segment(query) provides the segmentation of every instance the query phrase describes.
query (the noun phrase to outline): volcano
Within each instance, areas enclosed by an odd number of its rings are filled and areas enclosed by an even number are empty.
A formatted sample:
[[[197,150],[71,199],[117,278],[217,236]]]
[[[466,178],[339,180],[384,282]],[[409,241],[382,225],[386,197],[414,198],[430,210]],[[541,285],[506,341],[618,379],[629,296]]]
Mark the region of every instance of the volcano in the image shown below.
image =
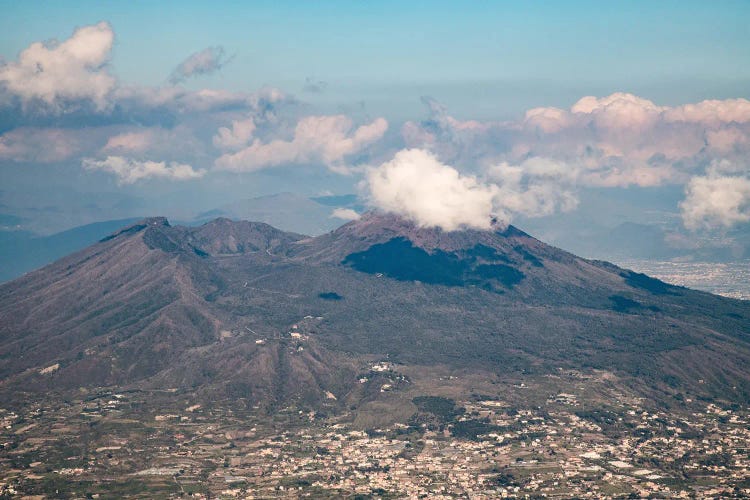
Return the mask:
[[[410,368],[412,374],[435,366],[501,377],[516,375],[546,376],[561,369],[607,370],[654,397],[682,391],[736,401],[750,401],[750,304],[676,286],[603,262],[584,259],[545,244],[513,226],[488,231],[427,229],[395,215],[370,213],[329,233],[313,238],[281,231],[262,223],[218,219],[197,227],[171,226],[165,218],[144,219],[87,248],[0,287],[0,395],[10,401],[33,394],[107,387],[184,391],[196,397],[238,399],[271,408],[294,401],[312,405],[356,404],[381,387],[362,375],[378,363]]]

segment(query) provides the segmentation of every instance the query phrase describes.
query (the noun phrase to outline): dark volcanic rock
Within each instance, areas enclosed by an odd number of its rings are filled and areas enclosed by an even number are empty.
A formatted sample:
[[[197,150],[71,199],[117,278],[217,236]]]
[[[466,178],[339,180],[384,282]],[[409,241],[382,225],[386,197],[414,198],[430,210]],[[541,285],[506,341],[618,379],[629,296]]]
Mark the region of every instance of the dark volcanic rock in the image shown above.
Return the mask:
[[[457,286],[476,285],[491,291],[498,284],[509,288],[520,282],[524,277],[524,273],[509,265],[493,261],[510,262],[506,256],[498,254],[489,255],[486,250],[491,248],[481,244],[461,252],[446,252],[436,248],[430,253],[414,245],[403,237],[398,237],[383,243],[376,244],[364,251],[350,254],[341,262],[360,271],[372,274],[381,274],[402,281],[419,281],[424,283]],[[483,260],[487,263],[479,263],[474,254],[483,254]]]

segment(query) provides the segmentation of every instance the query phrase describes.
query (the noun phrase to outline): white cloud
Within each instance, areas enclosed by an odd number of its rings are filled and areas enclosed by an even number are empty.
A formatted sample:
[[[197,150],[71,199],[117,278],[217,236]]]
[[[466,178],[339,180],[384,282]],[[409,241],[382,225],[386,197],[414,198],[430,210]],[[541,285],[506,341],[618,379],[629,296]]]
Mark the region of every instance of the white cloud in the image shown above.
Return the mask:
[[[455,174],[455,182],[445,181],[446,191],[459,197],[466,192],[491,193],[491,209],[475,223],[484,228],[488,212],[508,220],[517,214],[537,216],[575,207],[577,188],[594,186],[619,187],[634,186],[685,185],[686,197],[680,208],[687,227],[724,227],[747,220],[745,189],[750,173],[745,163],[750,155],[750,100],[739,98],[666,106],[629,93],[583,97],[569,107],[538,107],[509,122],[456,119],[435,99],[423,98],[428,114],[422,121],[407,121],[401,129],[402,144],[383,141],[389,124],[382,117],[361,126],[345,115],[300,117],[302,103],[272,87],[250,93],[211,89],[189,90],[177,86],[141,87],[120,85],[108,67],[115,36],[110,25],[104,22],[78,29],[66,40],[31,43],[14,61],[0,61],[0,115],[3,119],[3,132],[0,136],[0,161],[19,163],[49,163],[84,160],[89,169],[112,172],[125,184],[152,177],[178,179],[199,177],[207,172],[189,166],[213,162],[215,169],[246,172],[282,165],[325,165],[332,171],[349,174],[363,172],[366,164],[380,165],[386,155],[405,147],[431,151],[433,160]],[[215,71],[228,62],[222,47],[211,47],[187,57],[173,73],[173,82]],[[426,163],[415,160],[434,182],[449,178]],[[392,187],[397,172],[390,172],[379,181]],[[389,200],[405,211],[411,201]],[[306,83],[322,87],[322,82],[310,79]],[[464,219],[475,221],[477,210]]]
[[[579,167],[578,184],[584,186],[626,187],[631,186],[656,186],[668,183],[682,184],[695,175],[700,175],[705,165],[718,158],[727,157],[737,160],[750,156],[750,101],[743,99],[712,100],[672,107],[659,105],[642,97],[620,92],[603,97],[587,96],[580,99],[568,109],[541,107],[528,110],[521,120],[508,122],[487,122],[461,121],[449,116],[444,108],[428,99],[429,119],[421,122],[407,122],[402,129],[402,137],[409,147],[428,148],[454,164],[467,166],[505,161],[515,165],[533,157],[543,157]]]
[[[721,155],[728,155],[742,150],[747,151],[750,145],[750,135],[738,127],[727,127],[714,130],[708,130],[706,133],[706,146]]]
[[[377,167],[369,169],[362,187],[367,190],[370,204],[379,209],[406,217],[423,226],[436,226],[448,231],[464,228],[491,229],[494,220],[507,224],[517,215],[536,217],[574,209],[578,202],[570,188],[575,183],[576,171],[565,164],[544,158],[532,158],[519,165],[504,163],[489,168],[485,180],[461,173],[455,168],[443,163],[432,153],[418,148],[399,151],[393,159]]]
[[[543,137],[532,138],[520,136],[518,142],[526,143],[525,153],[545,155],[579,162],[587,166],[590,174],[580,180],[587,185],[620,186],[654,186],[666,183],[681,183],[699,171],[702,165],[725,154],[746,155],[750,144],[750,102],[744,99],[714,100],[674,107],[660,106],[646,99],[626,93],[616,93],[602,98],[584,97],[571,107],[570,112],[552,108],[542,108],[557,117],[554,126],[548,126]]]
[[[170,83],[175,84],[180,83],[191,77],[198,75],[210,74],[216,72],[229,62],[225,55],[225,51],[223,47],[217,46],[215,47],[209,47],[191,55],[179,64],[172,73],[170,77]]]
[[[140,180],[150,178],[162,178],[174,180],[188,180],[202,177],[206,171],[202,169],[194,170],[192,166],[175,162],[165,163],[167,162],[143,161],[117,156],[108,156],[105,160],[84,159],[82,165],[85,169],[105,171],[113,174],[118,178],[118,182],[122,184],[132,184]]]
[[[399,151],[392,160],[368,171],[366,181],[370,202],[377,208],[404,216],[423,226],[437,226],[449,231],[466,227],[482,229],[490,229],[492,224],[493,200],[499,192],[498,186],[483,184],[474,177],[461,175],[456,169],[442,163],[432,154],[423,150],[412,149]]]
[[[652,125],[658,120],[660,115],[666,108],[658,106],[650,101],[628,93],[616,93],[600,98],[592,96],[583,97],[570,108],[573,115],[580,114],[593,121],[597,126],[612,129],[640,129]]]
[[[220,169],[240,172],[245,171],[254,171],[270,167],[287,164],[302,164],[307,163],[327,165],[331,168],[340,168],[345,157],[358,153],[381,138],[387,130],[388,125],[386,119],[378,118],[369,124],[354,128],[352,120],[343,114],[332,116],[309,116],[301,119],[297,124],[291,140],[274,140],[264,143],[257,139],[249,146],[237,152],[223,155],[216,160],[215,165]],[[227,131],[226,136],[231,137],[234,132]]]
[[[332,211],[330,218],[336,218],[349,221],[357,220],[362,216],[353,209],[343,208],[337,208]]]
[[[508,222],[517,214],[533,217],[551,215],[560,211],[571,211],[577,207],[578,200],[573,191],[579,173],[577,169],[561,162],[545,158],[530,158],[516,166],[505,162],[488,169],[488,178],[496,184],[499,190],[494,201],[495,213],[498,218]]]
[[[683,221],[686,227],[693,230],[701,228],[729,227],[737,223],[750,221],[750,179],[743,177],[721,176],[702,176],[693,178],[686,187],[686,198],[680,205]]]
[[[715,100],[707,100],[694,104],[687,104],[670,109],[665,112],[665,120],[672,122],[680,122],[699,123],[709,126],[716,127],[724,124],[737,123],[746,123],[750,122],[750,101],[742,98],[737,99]]]
[[[220,149],[234,151],[241,149],[247,146],[256,130],[256,125],[253,117],[245,120],[237,120],[233,121],[231,127],[221,127],[213,138],[213,142],[214,146]]]
[[[77,29],[70,38],[62,42],[34,43],[20,53],[17,61],[0,66],[0,83],[12,94],[19,97],[24,105],[36,102],[42,102],[57,111],[61,110],[64,103],[79,101],[90,101],[99,112],[111,105],[108,99],[117,82],[106,70],[106,66],[114,40],[114,34],[109,24],[103,21],[97,24]]]
[[[570,125],[571,120],[567,111],[558,108],[550,107],[545,108],[535,108],[528,110],[525,114],[523,125],[531,130],[535,128],[545,133],[551,133],[558,132],[566,127]]]

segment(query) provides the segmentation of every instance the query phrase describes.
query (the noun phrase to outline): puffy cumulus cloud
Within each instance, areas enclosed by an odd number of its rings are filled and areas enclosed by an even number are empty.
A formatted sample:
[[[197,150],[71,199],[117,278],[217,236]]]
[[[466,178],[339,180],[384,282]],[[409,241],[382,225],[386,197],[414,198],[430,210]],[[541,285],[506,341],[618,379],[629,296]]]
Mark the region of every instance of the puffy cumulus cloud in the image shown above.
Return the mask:
[[[345,208],[336,208],[331,212],[330,218],[335,218],[348,221],[358,220],[362,216],[353,209]]]
[[[432,153],[418,148],[399,151],[392,159],[377,167],[369,169],[362,186],[367,192],[369,203],[378,209],[404,216],[423,226],[436,226],[448,231],[464,228],[489,229],[497,222],[507,225],[517,215],[538,217],[576,208],[578,201],[571,188],[576,181],[577,172],[563,163],[543,158],[532,158],[516,166],[505,162],[490,167],[482,178],[462,173],[452,166],[443,163]]]
[[[654,124],[661,114],[666,108],[658,106],[650,101],[628,93],[616,93],[600,98],[591,96],[583,97],[571,107],[571,112],[575,115],[583,115],[600,127],[619,129],[640,129]]]
[[[750,221],[750,179],[745,177],[723,176],[701,176],[692,178],[686,187],[686,198],[680,205],[684,225],[689,229],[694,230],[702,228],[711,229],[718,227],[729,227],[737,223]]]
[[[497,186],[482,183],[474,177],[462,175],[453,167],[443,164],[432,154],[424,150],[416,149],[398,151],[393,159],[369,170],[366,177],[366,187],[369,192],[369,200],[376,208],[404,216],[423,226],[437,226],[449,231],[465,228],[490,229],[492,225],[493,201],[499,192]]]
[[[120,85],[108,71],[108,62],[115,34],[108,23],[101,23],[76,30],[71,37],[61,42],[35,42],[19,54],[17,60],[6,63],[0,61],[0,139],[0,161],[49,163],[74,159],[111,157],[116,158],[149,158],[158,162],[139,166],[132,160],[128,169],[118,171],[150,171],[149,175],[176,178],[187,175],[190,171],[177,167],[196,157],[211,163],[216,152],[211,144],[211,133],[228,120],[235,120],[228,132],[221,131],[215,143],[230,151],[248,146],[254,123],[272,128],[283,113],[296,113],[297,101],[275,88],[265,88],[253,93],[209,89],[189,90],[177,86],[149,87]],[[183,76],[209,71],[214,66],[226,62],[222,51],[212,49],[195,55],[181,65]],[[164,169],[155,168],[161,160],[177,163],[165,163]],[[107,164],[115,165],[116,159]]]
[[[544,133],[551,133],[558,132],[566,127],[570,124],[570,118],[566,111],[559,108],[551,107],[545,108],[534,108],[526,112],[523,124],[525,127],[533,129],[535,128]]]
[[[489,164],[505,161],[517,165],[529,158],[539,157],[557,160],[578,169],[577,184],[584,186],[624,187],[629,186],[654,186],[670,183],[682,184],[698,174],[713,160],[724,157],[737,160],[750,154],[750,101],[743,99],[713,100],[673,107],[659,105],[649,100],[627,93],[615,93],[605,97],[585,96],[568,109],[545,107],[529,109],[520,120],[504,122],[488,122],[462,121],[449,116],[444,107],[431,100],[425,100],[430,116],[421,122],[406,122],[401,131],[406,146],[426,148],[456,165]]]
[[[96,171],[102,171],[114,174],[120,184],[132,184],[142,179],[155,178],[161,178],[173,180],[188,180],[202,177],[206,173],[204,169],[194,170],[192,166],[175,162],[163,162],[137,160],[120,156],[109,156],[102,160],[88,158],[83,160],[82,165],[85,169]]]
[[[750,148],[750,101],[743,99],[713,100],[673,107],[663,106],[631,94],[617,93],[604,97],[584,97],[568,109],[547,107],[531,109],[517,122],[489,122],[479,125],[450,118],[441,106],[429,102],[430,118],[420,123],[409,122],[401,129],[406,144],[421,144],[458,164],[477,159],[471,154],[480,150],[484,166],[488,165],[487,178],[496,191],[493,201],[493,212],[507,221],[516,213],[535,216],[574,209],[577,203],[576,190],[586,186],[620,187],[631,186],[657,186],[670,183],[686,185],[686,197],[680,208],[685,226],[693,230],[726,227],[747,221],[749,212],[747,188],[750,171],[744,167]]]
[[[323,165],[340,173],[361,172],[366,164],[381,164],[381,158],[404,147],[429,151],[402,153],[366,174],[365,185],[378,187],[378,203],[437,225],[485,227],[490,213],[509,220],[514,214],[542,215],[575,207],[577,189],[588,186],[656,186],[668,183],[686,185],[686,197],[681,208],[687,227],[723,226],[745,220],[744,188],[750,176],[744,166],[750,151],[750,102],[746,99],[709,100],[668,107],[629,93],[584,97],[569,107],[538,107],[509,122],[456,119],[437,101],[425,96],[426,117],[403,124],[400,144],[383,140],[389,124],[381,118],[362,125],[345,116],[302,116],[304,105],[277,89],[267,88],[251,93],[211,89],[189,90],[175,84],[152,88],[118,84],[108,68],[115,33],[106,22],[78,29],[67,40],[32,43],[12,61],[0,63],[0,160],[6,163],[80,161],[89,169],[113,172],[124,184],[151,177],[182,179],[204,175],[206,171],[193,169],[190,164],[213,164],[216,169],[242,172],[289,164]],[[212,47],[190,56],[173,72],[173,83],[217,70],[229,61],[222,48]],[[398,188],[399,176],[422,183],[422,174],[435,184],[434,193],[447,193],[446,200],[470,200],[456,203],[457,220],[439,211],[432,221],[421,207],[436,203],[418,188]],[[320,90],[325,84],[309,78],[306,91]]]
[[[731,123],[746,123],[750,122],[750,101],[740,98],[738,99],[714,100],[706,100],[696,104],[688,104],[669,109],[665,113],[665,120],[672,122],[679,122],[698,123],[715,127]]]
[[[55,127],[74,128],[122,125],[158,126],[170,128],[181,122],[199,117],[196,123],[205,127],[212,126],[221,114],[224,121],[229,113],[242,113],[273,118],[281,107],[293,108],[297,102],[277,89],[267,88],[252,93],[210,89],[188,90],[178,86],[169,85],[160,87],[123,85],[110,73],[108,64],[115,34],[109,24],[103,22],[78,29],[65,41],[35,42],[20,53],[15,61],[5,62],[0,59],[0,132],[20,127]],[[214,47],[195,54],[181,65],[183,76],[208,71],[227,62],[221,49]]]
[[[503,162],[488,169],[488,178],[499,188],[495,198],[494,211],[498,219],[509,222],[517,213],[530,217],[539,217],[573,210],[578,206],[578,200],[574,192],[574,187],[580,174],[577,169],[561,162],[545,158],[530,158],[517,165]]]
[[[178,84],[194,76],[214,73],[227,64],[229,60],[225,55],[224,47],[218,46],[206,48],[191,55],[177,66],[173,71],[169,79],[172,84]]]
[[[652,186],[668,183],[681,183],[699,171],[703,165],[728,154],[745,155],[750,151],[750,101],[739,99],[705,101],[676,107],[659,106],[651,101],[627,93],[616,93],[603,98],[583,97],[567,111],[554,108],[540,108],[526,118],[525,127],[534,127],[535,137],[523,132],[515,136],[517,151],[530,155],[540,155],[559,158],[584,165],[589,172],[580,179],[583,184],[609,186]]]
[[[190,90],[174,85],[157,87],[122,85],[108,72],[108,62],[114,38],[113,30],[106,22],[78,29],[70,38],[61,42],[33,43],[14,61],[0,64],[0,142],[0,160],[15,162],[51,162],[74,159],[94,169],[109,169],[126,183],[145,177],[186,178],[193,174],[183,164],[211,163],[220,156],[218,163],[237,166],[243,155],[249,156],[248,170],[286,163],[321,163],[345,173],[344,158],[361,153],[385,133],[387,122],[381,118],[359,127],[345,116],[300,118],[301,106],[297,100],[275,88],[264,88],[252,93],[210,89]],[[177,80],[214,70],[228,62],[222,49],[214,47],[194,54],[180,65],[174,74]]]
[[[40,103],[56,111],[62,111],[65,105],[78,102],[92,103],[96,110],[101,111],[110,106],[109,97],[116,85],[116,79],[108,73],[106,67],[114,40],[113,30],[108,23],[102,22],[95,25],[83,27],[76,30],[71,37],[62,42],[35,42],[20,53],[17,60],[0,66],[0,84],[11,94],[19,98],[25,106]]]
[[[368,124],[356,127],[348,116],[341,115],[331,116],[308,116],[299,120],[294,130],[292,140],[276,139],[266,143],[257,138],[247,147],[236,152],[222,155],[215,162],[216,168],[239,172],[254,171],[270,167],[288,164],[323,164],[334,170],[344,173],[348,171],[343,162],[346,157],[360,152],[383,137],[388,127],[387,120],[379,118]],[[231,143],[236,136],[236,130],[233,125],[232,130],[227,129],[223,137],[221,130],[218,135],[220,144],[226,139]]]

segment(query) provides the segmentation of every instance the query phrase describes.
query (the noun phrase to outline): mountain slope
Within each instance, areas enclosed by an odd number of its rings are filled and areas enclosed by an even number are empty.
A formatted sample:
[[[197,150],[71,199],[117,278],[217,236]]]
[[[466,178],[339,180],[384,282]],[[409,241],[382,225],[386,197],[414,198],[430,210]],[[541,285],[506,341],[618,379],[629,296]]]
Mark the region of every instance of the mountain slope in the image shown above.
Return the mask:
[[[138,219],[124,219],[92,223],[47,236],[38,236],[33,233],[22,231],[0,231],[0,283],[17,277],[27,272],[58,259],[94,243],[99,239],[125,225],[135,222]]]
[[[311,405],[353,404],[380,392],[375,385],[358,383],[374,361],[385,359],[414,373],[426,373],[429,366],[503,376],[515,373],[546,375],[561,369],[608,370],[646,391],[692,393],[746,401],[750,395],[750,304],[677,287],[603,262],[585,260],[540,242],[512,226],[501,230],[444,232],[433,228],[422,228],[394,216],[371,214],[315,239],[280,231],[265,224],[218,219],[197,228],[171,227],[164,218],[147,219],[115,233],[98,244],[0,287],[0,392],[12,394],[17,387],[39,390],[110,386],[187,390],[208,398],[225,397],[273,407],[291,400]],[[371,373],[363,379],[380,380]]]
[[[62,383],[72,385],[93,382],[103,385],[122,383],[134,373],[148,375],[158,370],[161,361],[152,356],[143,356],[143,350],[148,349],[166,356],[183,346],[203,344],[215,335],[214,319],[198,311],[194,306],[196,294],[191,277],[183,261],[187,257],[154,250],[145,242],[167,222],[162,219],[152,219],[130,227],[101,243],[65,258],[41,270],[27,275],[3,287],[0,311],[3,327],[2,357],[4,361],[0,373],[4,376],[30,368],[40,361],[45,363],[57,359],[77,360],[74,369],[61,368],[56,376]]]

